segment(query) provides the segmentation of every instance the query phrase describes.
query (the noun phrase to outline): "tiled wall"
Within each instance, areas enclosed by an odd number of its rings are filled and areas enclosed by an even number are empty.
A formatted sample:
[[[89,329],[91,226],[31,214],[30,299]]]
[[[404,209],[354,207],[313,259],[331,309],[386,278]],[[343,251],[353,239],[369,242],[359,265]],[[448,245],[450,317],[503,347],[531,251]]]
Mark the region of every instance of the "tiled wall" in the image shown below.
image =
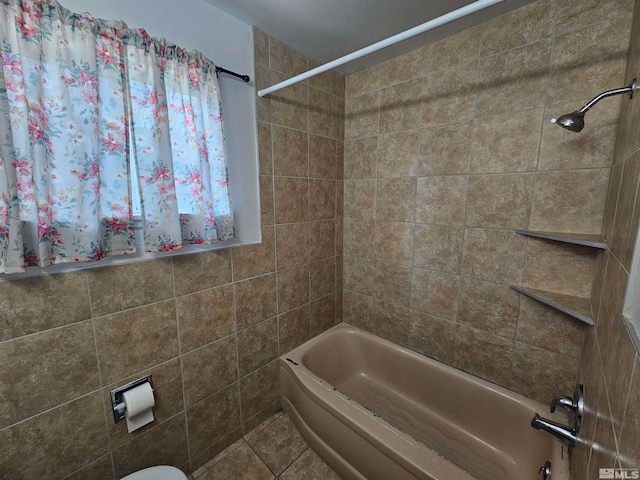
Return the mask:
[[[508,285],[513,284],[588,298],[599,261],[598,253],[588,248],[529,238],[514,233],[518,229],[600,234],[613,154],[620,98],[608,99],[587,116],[585,132],[579,136],[550,124],[550,118],[577,109],[598,92],[623,85],[631,21],[632,1],[542,0],[443,40],[346,77],[344,188],[344,320],[547,404],[554,395],[571,393],[577,376],[584,326],[575,320],[515,293]]]
[[[263,242],[257,245],[26,280],[0,282],[0,479],[113,479],[151,465],[170,464],[188,471],[195,469],[279,407],[276,357],[339,321],[340,312],[341,242],[339,179],[342,130],[343,78],[330,73],[270,100],[258,100],[263,217]],[[157,402],[154,412],[156,421],[129,435],[125,423],[114,424],[110,408],[109,390],[149,373],[153,374]],[[256,73],[260,82],[280,79],[308,66],[306,57],[256,31]]]
[[[603,231],[609,247],[594,285],[593,297],[598,313],[596,330],[590,329],[586,336],[580,368],[580,380],[585,384],[586,400],[586,415],[572,462],[572,480],[598,480],[600,468],[640,468],[640,359],[621,318],[625,293],[639,225],[640,199],[637,194],[640,176],[640,103],[637,96],[631,101],[625,97],[622,101],[614,161],[606,206]],[[635,77],[640,79],[640,1],[635,1],[628,65],[623,84],[628,84]]]

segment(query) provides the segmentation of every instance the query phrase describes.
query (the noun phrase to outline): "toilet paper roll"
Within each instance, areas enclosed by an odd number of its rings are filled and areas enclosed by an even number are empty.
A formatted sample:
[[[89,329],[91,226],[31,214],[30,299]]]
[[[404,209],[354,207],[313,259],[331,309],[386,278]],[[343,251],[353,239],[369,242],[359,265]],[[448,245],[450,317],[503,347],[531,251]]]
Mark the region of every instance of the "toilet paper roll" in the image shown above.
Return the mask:
[[[153,421],[154,419],[152,408],[155,404],[154,394],[152,389],[150,383],[145,383],[123,393],[123,398],[126,408],[125,412],[128,431],[130,433]]]

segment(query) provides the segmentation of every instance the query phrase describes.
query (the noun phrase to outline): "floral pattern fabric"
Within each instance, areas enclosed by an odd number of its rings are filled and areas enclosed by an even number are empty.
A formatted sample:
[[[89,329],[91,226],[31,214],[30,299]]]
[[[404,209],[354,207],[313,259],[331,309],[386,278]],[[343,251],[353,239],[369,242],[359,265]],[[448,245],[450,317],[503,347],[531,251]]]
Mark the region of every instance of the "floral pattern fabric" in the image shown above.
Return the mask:
[[[107,22],[69,12],[53,0],[0,0],[0,213],[0,273],[20,272],[27,266],[45,266],[56,263],[97,261],[106,256],[135,252],[130,173],[130,147],[136,161],[142,206],[144,243],[146,251],[167,251],[181,248],[183,243],[213,243],[235,237],[228,185],[221,110],[214,65],[197,53],[190,53],[151,38],[142,30],[129,30],[123,22]]]
[[[132,114],[134,145],[140,188],[144,227],[145,249],[149,251],[165,251],[180,248],[183,243],[210,244],[236,237],[229,195],[221,109],[215,66],[195,52],[188,53],[178,47],[167,45],[165,41],[151,39],[143,29],[127,45],[127,62]]]
[[[53,2],[45,0],[5,0],[0,5],[0,55],[3,63],[0,78],[0,273],[23,271],[25,266],[45,266],[53,263],[94,261],[106,256],[134,251],[134,235],[128,177],[127,132],[124,90],[124,62],[121,31],[103,22],[98,23],[90,17],[74,15]]]

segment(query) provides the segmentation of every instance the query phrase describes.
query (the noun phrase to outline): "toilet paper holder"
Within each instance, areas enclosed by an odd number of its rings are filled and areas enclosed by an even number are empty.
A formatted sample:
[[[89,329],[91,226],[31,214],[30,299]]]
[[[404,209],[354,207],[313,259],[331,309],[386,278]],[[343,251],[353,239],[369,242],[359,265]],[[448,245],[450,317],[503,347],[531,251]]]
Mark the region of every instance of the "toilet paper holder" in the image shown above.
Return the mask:
[[[117,388],[111,391],[111,401],[115,423],[118,423],[126,418],[126,406],[123,397],[123,393],[147,382],[150,384],[152,391],[154,391],[152,379],[152,374],[139,379]]]

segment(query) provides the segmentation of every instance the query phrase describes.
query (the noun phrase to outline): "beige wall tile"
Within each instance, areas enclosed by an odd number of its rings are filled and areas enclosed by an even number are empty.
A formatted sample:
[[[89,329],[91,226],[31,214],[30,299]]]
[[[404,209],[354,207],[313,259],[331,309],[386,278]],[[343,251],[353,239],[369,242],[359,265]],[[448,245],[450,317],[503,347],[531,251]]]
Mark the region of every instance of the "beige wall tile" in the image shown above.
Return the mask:
[[[279,341],[278,350],[278,354],[282,355],[308,340],[310,335],[310,320],[309,307],[305,304],[304,306],[294,309],[278,317],[278,335]]]
[[[273,146],[273,162],[275,175],[282,176],[305,177],[309,175],[309,137],[307,133],[289,128],[279,127],[274,125],[272,128]]]
[[[417,184],[416,177],[404,177],[402,178],[378,179],[376,187],[376,192],[375,203],[376,209],[375,214],[377,220],[383,220],[401,222],[414,222],[416,192]]]
[[[456,324],[441,319],[427,315],[416,315],[414,326],[408,330],[409,335],[407,341],[406,347],[424,355],[431,357],[448,365],[452,365],[455,345],[455,336]]]
[[[456,317],[457,322],[494,334],[511,339],[515,338],[518,319],[519,295],[508,286],[490,282],[486,282],[462,277],[460,283],[460,292]]]
[[[592,449],[592,454],[589,461],[588,478],[595,478],[599,477],[599,468],[613,468],[615,465],[616,448],[615,439],[608,409],[608,406],[604,406],[605,412],[599,413],[599,416],[594,436],[594,444],[596,448]]]
[[[272,118],[271,111],[271,99],[270,95],[265,97],[256,97],[256,118],[258,121],[271,122]],[[254,66],[256,91],[270,87],[272,84],[270,71],[268,67],[263,65],[255,64]]]
[[[189,433],[189,447],[193,455],[200,452],[240,426],[240,409],[237,384],[234,384],[226,388],[189,408],[186,413],[187,424]]]
[[[640,150],[626,159],[622,168],[622,176],[614,223],[610,238],[609,246],[613,254],[625,264],[630,265],[635,243],[631,244],[627,241],[632,234],[635,240],[637,232],[637,222],[631,222],[634,215],[634,209],[637,203],[637,194],[640,175]]]
[[[142,469],[160,464],[180,467],[186,464],[189,458],[187,443],[184,414],[179,414],[143,435],[120,447],[113,453],[116,479]]]
[[[5,340],[91,318],[90,304],[86,282],[85,272],[75,272],[61,275],[46,276],[20,280],[0,282],[0,341]]]
[[[334,180],[329,180],[309,179],[309,220],[320,220],[324,219],[335,218],[336,212],[336,196],[337,182]]]
[[[346,285],[343,294],[343,321],[351,325],[368,330],[370,330],[371,319],[373,315],[372,298],[346,289]]]
[[[277,400],[279,396],[278,369],[278,364],[276,360],[259,369],[240,380],[240,393],[243,423]]]
[[[597,257],[591,248],[582,246],[530,238],[527,251],[527,262],[524,275],[523,284],[528,287],[586,298],[590,296],[593,280],[597,267]]]
[[[464,229],[460,227],[454,227],[439,225],[426,225],[416,224],[415,229],[413,260],[413,266],[421,268],[455,274],[460,274],[460,264],[462,253]]]
[[[609,169],[591,169],[587,170],[574,170],[550,172],[541,172],[537,174],[529,229],[556,232],[560,231],[576,233],[595,234],[600,233],[603,219],[604,203],[606,197],[609,180]]]
[[[377,177],[404,177],[416,175],[420,158],[420,134],[419,130],[413,130],[378,136],[377,173]]]
[[[636,359],[636,365],[628,397],[626,414],[624,420],[624,426],[622,430],[619,445],[619,450],[623,467],[632,468],[640,463],[640,449],[637,447],[640,446],[640,416],[635,414],[640,406],[640,372],[639,361]]]
[[[278,329],[277,320],[275,317],[238,332],[238,365],[241,378],[242,377],[271,361],[278,355]]]
[[[345,146],[343,140],[343,136],[340,136],[336,143],[336,177],[339,181],[344,179],[344,148]]]
[[[606,201],[604,212],[604,216],[602,230],[603,237],[610,243],[612,234],[620,188],[624,163],[619,163],[612,166]]]
[[[309,85],[313,87],[336,96],[340,96],[344,99],[344,77],[333,70],[328,71],[314,76],[309,79]],[[308,58],[308,70],[318,67],[321,63],[311,58]],[[342,84],[342,89],[340,89],[340,84]]]
[[[238,330],[240,330],[275,316],[277,312],[277,301],[276,274],[271,274],[236,283],[235,286],[236,322]]]
[[[555,2],[551,0],[541,0],[531,4],[495,18],[482,24],[482,30],[480,56],[486,56],[532,43],[550,37],[554,30]]]
[[[620,108],[620,98],[613,98],[598,105],[598,115],[592,115],[588,120],[588,134],[578,135],[551,123],[550,119],[578,109],[591,99],[587,99],[554,105],[546,108],[541,141],[539,166],[539,170],[555,170],[610,167],[613,160],[616,132]]]
[[[361,70],[345,78],[345,93],[347,99],[351,98],[375,91],[380,89],[380,65],[374,65],[376,66]]]
[[[470,167],[470,173],[500,173],[534,171],[536,170],[540,140],[540,130],[543,119],[543,108],[535,108],[530,110],[519,111],[479,118],[474,120],[471,134],[472,138]],[[549,133],[556,134],[556,130],[567,131],[551,124],[556,129]]]
[[[310,86],[308,93],[309,115],[309,132],[315,134],[333,138],[337,138],[337,130],[338,116],[337,105],[338,101],[337,97],[323,91],[317,89]]]
[[[629,16],[616,21],[588,26],[555,38],[547,98],[550,103],[565,102],[594,96],[602,91],[620,87],[625,70],[631,20]]]
[[[404,54],[393,58],[381,64],[380,65],[380,87],[383,88],[412,80],[421,76],[422,59],[420,50],[414,50]]]
[[[379,261],[376,261],[375,266],[374,289],[374,294],[376,298],[402,305],[408,307],[411,300],[411,293],[412,271],[411,266],[407,265],[401,265]]]
[[[512,231],[476,229],[467,229],[465,232],[461,271],[464,276],[500,283],[511,284],[520,284],[525,263],[525,248],[526,242],[524,238]]]
[[[253,38],[254,54],[254,63],[262,65],[269,67],[269,37],[266,33],[254,26],[252,29]]]
[[[99,392],[95,392],[8,428],[0,431],[0,472],[15,478],[33,479],[40,478],[60,478],[74,472],[83,466],[108,452],[108,439],[106,431],[103,403]]]
[[[259,179],[260,196],[261,226],[274,225],[275,221],[273,185],[273,176],[260,176]]]
[[[426,46],[419,50],[422,61],[422,72],[421,76],[426,76],[433,72],[447,69],[458,64],[473,60],[478,58],[479,45],[481,29],[479,25],[467,29]]]
[[[259,169],[260,175],[273,175],[272,134],[272,128],[270,124],[258,121],[257,123],[258,131],[258,143],[259,165]]]
[[[502,386],[508,387],[512,377],[515,350],[513,340],[471,328],[460,324],[457,328],[453,366]]]
[[[344,167],[344,179],[367,178],[371,178],[376,176],[377,153],[378,137],[367,138],[349,141],[345,142]]]
[[[100,316],[143,305],[171,298],[174,290],[171,259],[164,259],[151,261],[134,263],[111,267],[94,269],[87,272],[88,282],[92,305],[93,316]]]
[[[374,294],[375,261],[360,257],[344,255],[344,287],[349,290],[371,296]]]
[[[411,265],[413,252],[414,224],[410,223],[381,222],[377,222],[374,229],[367,232],[363,232],[363,235],[374,235],[375,240],[376,258],[387,262],[407,265]],[[354,254],[363,254],[356,251]]]
[[[479,65],[479,83],[483,86],[478,90],[477,116],[486,116],[544,106],[546,94],[547,78],[551,53],[551,40],[544,40],[539,42],[481,59]]]
[[[262,242],[258,244],[239,247],[231,249],[233,260],[233,275],[234,281],[237,281],[275,271],[275,231],[273,226],[262,227],[261,233],[262,237]]]
[[[102,387],[102,394],[111,450],[132,440],[152,429],[184,410],[184,403],[183,380],[180,361],[177,357],[164,363],[120,379],[114,383]],[[155,392],[155,404],[153,408],[154,421],[134,432],[129,433],[126,422],[122,421],[116,424],[113,420],[113,414],[110,391],[147,375],[151,375]],[[207,385],[199,385],[203,388]]]
[[[337,300],[335,294],[331,294],[311,302],[310,307],[309,319],[310,323],[310,332],[312,337],[318,335],[323,332],[336,325],[336,311],[335,304]]]
[[[350,140],[365,137],[369,137],[377,135],[378,131],[378,111],[380,99],[379,91],[363,94],[356,97],[347,96],[345,103],[345,140]]]
[[[108,454],[101,457],[97,460],[85,466],[67,477],[63,480],[74,480],[95,479],[99,478],[108,480],[112,480],[114,476],[111,454]]]
[[[558,33],[563,33],[568,31],[582,28],[587,24],[610,20],[618,17],[631,15],[633,11],[634,0],[614,0],[604,3],[597,0],[566,0],[557,5],[556,29]]]
[[[460,276],[414,268],[411,291],[411,308],[443,319],[454,320],[457,307],[458,293],[460,281]]]
[[[468,121],[439,127],[423,129],[421,133],[421,161],[418,167],[419,176],[434,175],[442,175],[465,174],[469,172],[469,162],[471,151],[471,139],[469,132],[471,125]]]
[[[276,70],[288,76],[294,76],[304,72],[307,68],[307,57],[293,48],[278,40],[272,37],[269,37],[269,57],[270,61],[269,65],[271,69]]]
[[[183,255],[172,257],[175,288],[175,295],[181,295],[215,287],[226,284],[231,282],[232,273],[231,260],[231,250],[218,250],[188,255]]]
[[[422,88],[422,80],[414,80],[385,88],[380,91],[380,100],[379,129],[380,133],[387,133],[417,128],[420,127],[421,109],[420,97]]]
[[[514,375],[511,388],[518,392],[547,405],[556,395],[572,395],[577,375],[579,360],[518,342],[516,342]]]
[[[348,218],[363,218],[361,219],[373,218],[375,214],[375,203],[376,181],[369,179],[362,180],[344,180],[344,216]]]
[[[187,406],[193,405],[238,380],[238,359],[236,351],[236,340],[232,335],[223,339],[188,353],[182,357],[182,365],[185,401]],[[160,391],[156,385],[156,391]]]
[[[277,270],[282,270],[307,263],[309,260],[309,223],[291,223],[293,224],[279,225],[276,228],[276,252]]]
[[[80,323],[0,343],[0,390],[2,394],[0,405],[0,429],[94,390],[99,387],[98,368],[91,322],[87,321]]]
[[[170,300],[95,319],[95,339],[102,381],[108,383],[114,382],[127,376],[178,356],[178,336],[176,318],[176,302]],[[183,303],[178,302],[178,312],[183,323],[187,317],[192,318],[196,312],[185,312]],[[192,299],[203,297],[206,293],[191,294]],[[220,290],[228,288],[223,286]],[[202,315],[204,311],[197,312]]]
[[[275,212],[277,224],[299,222],[307,220],[309,213],[309,180],[300,178],[287,178],[277,177],[274,179],[275,199]]]
[[[517,341],[523,343],[541,348],[560,354],[580,359],[582,348],[582,341],[585,325],[574,319],[552,308],[523,296],[520,300],[520,310],[518,316],[518,328]]]
[[[416,222],[428,224],[454,225],[459,226],[464,225],[466,206],[468,177],[464,175],[452,175],[450,176],[441,176],[419,177],[417,181],[416,212]]]
[[[309,176],[315,178],[322,178],[335,179],[337,175],[336,141],[331,138],[323,137],[316,135],[309,135]]]
[[[315,300],[321,297],[323,297],[335,291],[335,257],[331,257],[326,259],[311,263],[309,267],[309,290],[310,300]]]
[[[233,287],[229,285],[177,298],[176,303],[181,349],[182,353],[189,351],[229,335],[235,331]]]
[[[277,272],[278,294],[278,313],[282,313],[309,302],[309,265],[303,265],[287,270]]]
[[[429,73],[422,81],[422,89],[420,97],[422,101],[421,116],[423,126],[432,126],[470,120],[474,117],[476,106],[476,87],[478,72],[478,62],[474,60],[438,71]]]
[[[470,226],[492,228],[524,228],[528,225],[535,178],[535,173],[522,173],[520,174],[479,175],[470,176],[467,192],[466,225]]]
[[[311,261],[318,260],[336,255],[336,222],[332,220],[324,220],[322,221],[312,222],[309,224],[310,234],[310,249],[309,256]]]
[[[269,95],[271,114],[271,122],[274,124],[296,129],[307,132],[308,126],[307,82],[304,81],[280,90]],[[289,77],[271,69],[270,74],[271,84],[277,84],[289,78]]]

